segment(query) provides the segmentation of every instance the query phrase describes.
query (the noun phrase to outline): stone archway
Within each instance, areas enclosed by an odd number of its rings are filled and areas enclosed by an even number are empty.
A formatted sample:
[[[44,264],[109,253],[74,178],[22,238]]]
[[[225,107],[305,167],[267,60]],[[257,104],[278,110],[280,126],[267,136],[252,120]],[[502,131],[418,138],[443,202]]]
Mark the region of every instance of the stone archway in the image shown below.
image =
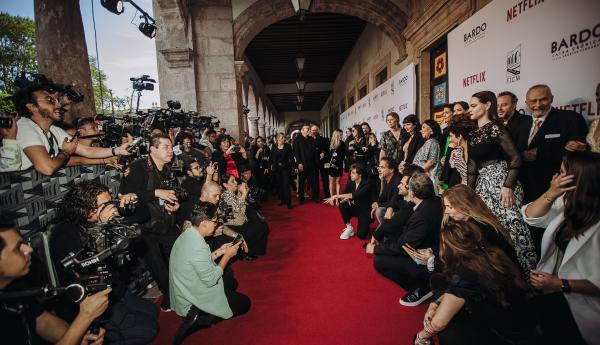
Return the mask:
[[[380,30],[388,35],[395,45],[399,52],[399,62],[407,58],[406,47],[406,40],[403,34],[408,22],[409,14],[390,1],[372,0],[313,0],[310,8],[310,12],[338,13],[355,17],[362,19],[374,25]],[[272,1],[257,1],[242,12],[233,22],[234,50],[235,60],[242,60],[246,48],[255,36],[267,27],[281,20],[295,15],[294,10],[289,0],[276,0]]]

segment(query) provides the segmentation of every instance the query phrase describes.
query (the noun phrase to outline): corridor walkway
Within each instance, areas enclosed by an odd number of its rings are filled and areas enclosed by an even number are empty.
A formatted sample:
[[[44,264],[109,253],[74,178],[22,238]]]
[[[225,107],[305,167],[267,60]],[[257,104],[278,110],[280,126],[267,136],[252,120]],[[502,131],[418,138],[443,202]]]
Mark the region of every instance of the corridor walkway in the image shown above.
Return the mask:
[[[267,256],[252,262],[237,262],[233,267],[239,283],[238,290],[252,298],[252,307],[249,313],[240,317],[217,324],[189,336],[183,344],[230,345],[239,344],[248,345],[287,344],[291,345],[332,344],[410,344],[413,336],[420,328],[426,305],[410,308],[402,306],[397,302],[404,292],[401,288],[377,274],[372,267],[372,256],[367,256],[361,246],[362,242],[356,238],[345,241],[338,239],[342,226],[337,208],[321,204],[307,203],[289,210],[283,206],[276,206],[276,198],[272,197],[265,207],[265,214],[269,222],[271,231]],[[160,313],[160,333],[154,344],[166,345],[170,343],[181,321],[175,313]]]

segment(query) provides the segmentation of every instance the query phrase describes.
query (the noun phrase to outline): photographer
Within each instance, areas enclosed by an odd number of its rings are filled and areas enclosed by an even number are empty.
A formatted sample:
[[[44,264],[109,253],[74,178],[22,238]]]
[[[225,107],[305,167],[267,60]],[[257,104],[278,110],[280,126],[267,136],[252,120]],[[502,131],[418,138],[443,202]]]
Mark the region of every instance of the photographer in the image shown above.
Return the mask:
[[[109,148],[97,148],[78,145],[78,139],[71,139],[65,131],[53,124],[62,121],[63,109],[58,99],[59,93],[50,94],[43,85],[33,84],[16,91],[12,98],[15,108],[21,117],[18,122],[19,130],[17,134],[17,141],[24,153],[20,170],[27,170],[33,166],[39,173],[50,176],[66,164],[73,153],[89,158],[106,158],[118,155],[129,155],[125,145]]]
[[[204,131],[200,140],[198,140],[198,143],[203,146],[209,149],[211,153],[212,154],[216,149],[216,144],[217,134],[215,130],[207,127]]]
[[[67,193],[59,207],[58,218],[61,222],[53,229],[50,241],[52,259],[61,283],[66,284],[77,282],[78,278],[73,271],[66,269],[62,262],[65,257],[69,257],[73,253],[78,253],[88,247],[86,237],[96,237],[87,229],[95,224],[106,223],[118,215],[119,211],[112,200],[107,187],[94,181],[85,181],[76,185]],[[127,288],[131,274],[131,263],[119,264],[110,257],[107,262],[110,281],[113,291],[109,296],[111,304],[104,316],[107,320],[106,327],[106,339],[108,343],[129,344],[146,344],[152,341],[158,332],[158,311],[155,305],[132,293]],[[59,305],[56,310],[58,315],[69,321],[73,316],[73,305],[67,302]],[[137,200],[136,194],[127,194],[120,197],[118,203],[121,210],[128,204],[135,204]],[[138,221],[148,217],[143,207],[137,208],[133,218]]]
[[[15,117],[8,115],[0,114],[0,121],[4,122],[5,121],[10,122],[10,126],[6,127],[0,125],[0,135],[2,138],[2,146],[0,149],[0,172],[16,171],[20,169],[21,163],[21,151],[16,140],[17,134],[17,121]]]
[[[168,164],[173,158],[173,148],[171,140],[167,134],[156,134],[151,137],[148,157],[138,159],[129,165],[130,172],[122,181],[120,188],[121,194],[132,193],[138,195],[140,202],[146,205],[150,212],[150,220],[140,224],[142,228],[142,237],[146,245],[144,259],[147,267],[163,295],[161,309],[169,312],[168,267],[169,256],[173,244],[180,232],[176,225],[176,213],[179,209],[180,205],[176,191],[177,187],[177,179],[173,177],[171,170]]]
[[[216,169],[216,164],[209,164],[205,169],[196,161],[192,161],[183,165],[186,175],[181,184],[181,188],[188,193],[188,199],[181,202],[181,207],[177,214],[177,219],[179,225],[184,221],[190,219],[191,212],[193,207],[199,200],[203,184],[205,183],[207,176],[212,176]]]
[[[200,202],[193,211],[191,220],[192,226],[183,232],[174,244],[171,256],[170,267],[171,271],[170,284],[172,291],[172,304],[176,313],[181,316],[186,316],[194,307],[212,316],[207,320],[203,318],[204,322],[203,326],[246,313],[250,307],[250,301],[248,297],[234,290],[237,284],[229,284],[224,275],[229,261],[236,256],[242,241],[233,241],[222,245],[216,250],[212,250],[203,238],[213,236],[217,227],[217,208],[214,204],[207,202]],[[218,264],[214,260],[219,260]]]
[[[244,260],[252,260],[256,258],[256,255],[265,255],[269,230],[267,223],[257,211],[256,209],[248,205],[248,198],[250,190],[247,184],[242,182],[238,186],[238,180],[232,175],[226,174],[220,176],[220,182],[223,189],[220,202],[225,204],[232,212],[233,217],[224,224],[241,234],[242,234],[250,249],[247,255],[241,255]]]
[[[97,335],[87,331],[92,322],[108,308],[108,293],[112,290],[106,289],[86,298],[80,303],[78,313],[70,325],[60,318],[45,310],[41,304],[33,297],[16,299],[0,299],[0,332],[4,340],[16,344],[37,344],[43,341],[63,345],[99,345],[103,343],[105,331],[101,328]],[[0,215],[0,294],[21,291],[30,288],[24,281],[30,270],[33,249],[22,241],[23,239],[10,220]]]
[[[199,162],[201,166],[205,166],[210,160],[210,156],[204,152],[192,146],[194,140],[193,135],[187,132],[181,132],[179,135],[180,140],[178,142],[181,153],[178,157],[183,160],[184,164],[188,164],[193,161]]]
[[[247,163],[247,154],[244,148],[239,145],[234,145],[231,137],[223,135],[217,138],[216,143],[217,148],[212,155],[212,162],[216,162],[218,165],[219,176],[226,174],[231,174],[238,178],[239,178],[239,167]]]

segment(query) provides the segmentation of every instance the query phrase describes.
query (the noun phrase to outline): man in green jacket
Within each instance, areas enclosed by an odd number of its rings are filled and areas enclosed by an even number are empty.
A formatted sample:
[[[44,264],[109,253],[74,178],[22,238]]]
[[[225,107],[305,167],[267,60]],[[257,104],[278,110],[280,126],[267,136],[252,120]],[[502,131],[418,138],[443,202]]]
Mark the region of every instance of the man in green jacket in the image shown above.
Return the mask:
[[[170,299],[172,307],[179,316],[186,316],[192,305],[204,312],[214,316],[212,323],[246,313],[250,307],[250,301],[248,297],[227,287],[223,280],[223,272],[231,258],[235,256],[242,242],[224,244],[212,253],[204,238],[212,236],[217,226],[216,218],[217,206],[207,202],[199,202],[193,210],[191,220],[192,226],[183,232],[176,240],[170,255],[170,275],[169,279],[171,295]],[[220,258],[220,262],[214,262]]]

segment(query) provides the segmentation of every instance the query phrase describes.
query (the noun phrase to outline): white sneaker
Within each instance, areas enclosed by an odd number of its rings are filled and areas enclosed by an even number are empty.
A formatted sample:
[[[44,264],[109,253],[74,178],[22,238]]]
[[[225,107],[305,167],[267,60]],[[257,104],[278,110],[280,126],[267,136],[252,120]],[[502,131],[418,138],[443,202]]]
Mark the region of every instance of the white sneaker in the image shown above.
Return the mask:
[[[346,240],[354,236],[354,232],[352,228],[345,228],[341,235],[340,234],[340,239],[345,240]]]

